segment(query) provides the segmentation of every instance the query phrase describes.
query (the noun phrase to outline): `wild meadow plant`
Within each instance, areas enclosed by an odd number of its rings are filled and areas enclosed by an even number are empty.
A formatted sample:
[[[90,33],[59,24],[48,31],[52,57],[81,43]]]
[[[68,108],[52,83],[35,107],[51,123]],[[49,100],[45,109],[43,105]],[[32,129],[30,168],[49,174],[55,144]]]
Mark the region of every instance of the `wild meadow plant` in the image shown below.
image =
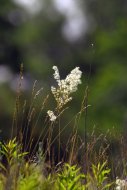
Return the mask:
[[[122,180],[117,178],[116,181],[116,190],[127,190],[127,181],[126,180]]]
[[[117,179],[113,182],[111,169],[108,166],[108,157],[107,153],[110,145],[107,142],[106,135],[99,135],[99,137],[95,136],[94,132],[90,135],[89,142],[85,143],[79,135],[78,132],[78,125],[82,115],[86,110],[89,105],[86,104],[87,92],[86,93],[81,104],[80,111],[63,126],[61,127],[60,119],[64,112],[66,111],[68,103],[72,100],[72,93],[76,92],[80,83],[81,85],[81,79],[82,73],[79,67],[77,67],[70,72],[65,79],[61,79],[59,71],[57,67],[53,65],[54,74],[54,78],[56,81],[56,87],[52,86],[51,89],[51,93],[55,99],[56,107],[52,110],[46,110],[49,98],[49,94],[44,97],[39,106],[36,105],[36,101],[38,104],[38,97],[42,98],[42,94],[43,88],[36,90],[37,81],[34,82],[30,102],[30,106],[28,106],[28,100],[24,100],[22,94],[23,67],[21,64],[20,76],[13,120],[11,138],[6,142],[0,142],[0,190],[108,190],[112,189],[117,190],[126,190],[126,180]],[[64,149],[64,154],[61,154],[62,147],[61,140],[63,132],[74,122],[74,126],[68,139],[66,139],[66,146]],[[37,132],[40,119],[43,124],[43,129],[40,131],[38,136],[35,141],[35,135]],[[53,151],[56,145],[58,141],[58,148],[57,152]],[[58,131],[57,132],[54,137],[54,131]]]

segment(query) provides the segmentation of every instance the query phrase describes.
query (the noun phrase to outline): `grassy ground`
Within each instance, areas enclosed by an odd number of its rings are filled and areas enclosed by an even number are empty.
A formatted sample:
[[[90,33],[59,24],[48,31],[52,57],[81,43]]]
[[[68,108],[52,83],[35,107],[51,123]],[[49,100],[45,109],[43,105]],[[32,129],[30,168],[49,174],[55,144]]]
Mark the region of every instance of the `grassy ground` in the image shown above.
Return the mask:
[[[96,136],[94,130],[89,136],[85,128],[85,137],[84,141],[78,134],[79,122],[83,114],[87,115],[87,109],[89,105],[87,103],[87,87],[81,106],[80,111],[63,126],[61,128],[61,117],[67,109],[68,104],[72,99],[72,93],[76,91],[78,86],[81,82],[81,77],[82,73],[77,66],[64,80],[60,79],[58,68],[54,66],[54,78],[56,81],[58,87],[51,87],[51,91],[56,103],[56,107],[52,110],[47,110],[42,122],[42,115],[44,115],[44,109],[47,105],[49,99],[49,95],[46,95],[38,108],[35,103],[40,95],[42,89],[36,90],[36,80],[33,86],[32,94],[29,108],[27,104],[27,101],[22,98],[22,82],[23,78],[22,71],[22,66],[21,68],[18,91],[16,101],[11,132],[10,139],[4,142],[0,142],[0,190],[80,190],[108,190],[112,189],[117,190],[123,190],[127,189],[126,174],[127,169],[126,158],[126,143],[122,137],[120,137],[119,142],[113,144],[109,139],[110,132],[104,135],[102,134]],[[73,127],[68,137],[63,136],[64,133],[73,120]],[[37,127],[40,119],[43,124],[43,128],[38,136]]]

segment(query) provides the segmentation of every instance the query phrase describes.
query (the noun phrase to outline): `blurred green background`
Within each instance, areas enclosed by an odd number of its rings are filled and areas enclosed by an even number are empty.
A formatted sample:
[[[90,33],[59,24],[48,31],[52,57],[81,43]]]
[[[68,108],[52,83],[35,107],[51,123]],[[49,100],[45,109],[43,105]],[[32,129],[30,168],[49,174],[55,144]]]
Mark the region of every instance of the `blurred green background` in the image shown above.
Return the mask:
[[[116,131],[119,135],[119,131],[127,132],[127,45],[127,0],[114,0],[110,1],[100,0],[17,0],[1,0],[0,5],[0,119],[1,137],[9,135],[12,122],[16,93],[20,64],[24,63],[24,75],[23,88],[25,96],[29,99],[32,89],[33,82],[38,79],[38,88],[44,87],[44,93],[49,92],[50,86],[54,84],[52,75],[53,73],[52,66],[57,65],[63,78],[75,67],[79,66],[83,72],[82,85],[79,86],[79,90],[74,95],[74,99],[69,105],[70,107],[67,112],[66,116],[68,120],[79,110],[85,91],[87,85],[89,88],[88,105],[92,105],[88,108],[87,121],[87,130],[91,132],[95,126],[97,132],[106,132],[108,129]],[[80,132],[84,135],[85,115],[81,118],[80,127]],[[44,122],[40,121],[39,126],[41,128]]]

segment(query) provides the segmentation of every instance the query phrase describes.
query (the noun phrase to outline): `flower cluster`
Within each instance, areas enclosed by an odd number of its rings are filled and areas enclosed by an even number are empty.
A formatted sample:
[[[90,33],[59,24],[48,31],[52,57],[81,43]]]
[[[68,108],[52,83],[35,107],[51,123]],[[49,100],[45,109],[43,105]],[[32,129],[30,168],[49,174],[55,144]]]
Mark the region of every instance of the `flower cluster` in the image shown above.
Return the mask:
[[[116,190],[127,190],[127,181],[126,180],[122,180],[117,178],[116,181]]]
[[[77,67],[71,71],[71,72],[65,79],[61,80],[60,77],[59,71],[57,67],[58,66],[53,66],[53,70],[55,71],[53,75],[58,85],[57,87],[53,87],[52,85],[51,90],[51,91],[54,96],[55,99],[57,103],[57,110],[61,110],[62,107],[68,102],[72,100],[72,97],[70,95],[77,90],[78,83],[79,84],[81,84],[81,77],[82,73],[79,68],[80,67]],[[50,121],[55,121],[57,117],[54,113],[54,112],[49,110],[47,113],[50,119]]]
[[[47,113],[50,119],[51,122],[52,120],[52,122],[56,120],[56,116],[55,116],[53,111],[49,110],[48,109]]]
[[[81,77],[82,73],[79,68],[80,67],[77,67],[71,71],[71,73],[65,78],[66,79],[60,80],[60,76],[58,68],[55,66],[53,66],[54,72],[55,70],[54,76],[54,80],[55,78],[58,85],[57,89],[56,87],[51,87],[51,90],[54,96],[57,103],[57,107],[60,109],[68,102],[72,100],[71,93],[75,92],[77,89],[78,84],[81,84]]]

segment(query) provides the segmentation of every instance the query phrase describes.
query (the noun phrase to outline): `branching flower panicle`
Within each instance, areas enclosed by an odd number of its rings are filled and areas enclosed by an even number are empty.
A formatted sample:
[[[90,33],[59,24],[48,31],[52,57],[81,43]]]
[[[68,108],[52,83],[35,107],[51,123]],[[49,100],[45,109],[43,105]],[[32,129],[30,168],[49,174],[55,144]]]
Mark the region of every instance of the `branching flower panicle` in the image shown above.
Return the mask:
[[[57,67],[58,66],[53,66],[53,70],[55,71],[53,75],[55,80],[56,80],[58,86],[56,87],[52,86],[51,89],[52,94],[53,94],[55,99],[57,103],[57,111],[62,109],[64,105],[68,103],[68,102],[72,100],[71,94],[77,90],[78,83],[79,84],[81,84],[81,77],[82,73],[79,68],[80,67],[77,67],[70,72],[70,74],[68,74],[66,78],[61,80],[60,77],[59,71]],[[47,113],[49,117],[51,122],[55,121],[58,115],[58,114],[55,115],[53,111],[49,110],[48,109]]]
[[[78,83],[79,84],[81,84],[81,77],[82,73],[79,68],[80,67],[77,67],[71,71],[71,72],[65,79],[61,80],[60,79],[59,71],[57,67],[58,66],[53,66],[54,71],[55,71],[54,75],[54,79],[55,79],[58,85],[58,87],[53,87],[52,85],[51,90],[54,96],[57,103],[57,107],[60,109],[68,102],[72,100],[72,97],[70,95],[77,90]]]

